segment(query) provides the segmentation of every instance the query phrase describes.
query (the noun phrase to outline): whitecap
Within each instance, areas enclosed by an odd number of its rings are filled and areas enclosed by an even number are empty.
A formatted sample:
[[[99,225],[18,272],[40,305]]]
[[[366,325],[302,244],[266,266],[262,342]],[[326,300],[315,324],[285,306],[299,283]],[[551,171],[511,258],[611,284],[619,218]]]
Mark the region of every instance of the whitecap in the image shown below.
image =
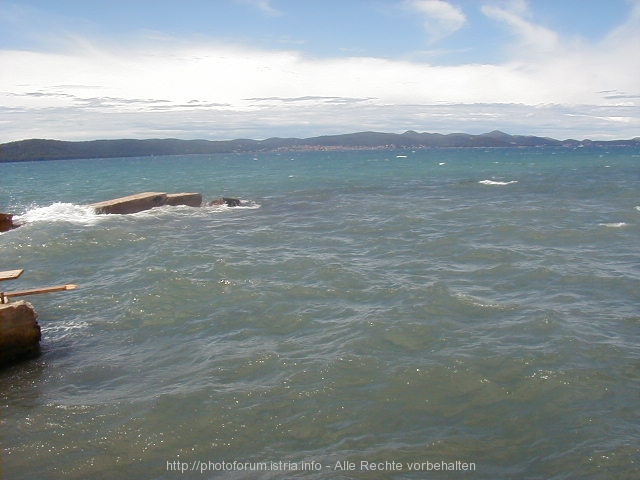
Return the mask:
[[[246,200],[240,199],[241,202],[240,205],[234,206],[229,206],[225,204],[219,205],[209,205],[206,207],[215,210],[225,211],[242,210],[248,210],[257,209],[261,208],[261,204],[258,203],[252,200]]]
[[[249,201],[247,202],[235,207],[230,207],[228,208],[239,209],[246,209],[250,210],[255,209],[259,209],[262,205],[253,201]]]
[[[635,210],[640,211],[640,206],[635,206]]]
[[[94,224],[98,221],[100,217],[91,206],[83,205],[78,205],[70,203],[64,203],[58,202],[48,206],[33,208],[21,215],[16,215],[14,219],[16,223],[20,224],[40,222],[68,222],[77,224],[90,225]]]
[[[598,225],[611,228],[620,228],[628,226],[629,225],[625,222],[616,222],[614,223],[601,223]]]
[[[497,181],[486,179],[478,182],[478,183],[486,185],[507,185],[517,183],[519,182],[517,180],[507,181]]]
[[[64,339],[66,337],[73,337],[77,335],[82,331],[87,329],[89,327],[89,323],[85,321],[50,323],[42,326],[43,333],[46,333],[48,337],[58,340]]]

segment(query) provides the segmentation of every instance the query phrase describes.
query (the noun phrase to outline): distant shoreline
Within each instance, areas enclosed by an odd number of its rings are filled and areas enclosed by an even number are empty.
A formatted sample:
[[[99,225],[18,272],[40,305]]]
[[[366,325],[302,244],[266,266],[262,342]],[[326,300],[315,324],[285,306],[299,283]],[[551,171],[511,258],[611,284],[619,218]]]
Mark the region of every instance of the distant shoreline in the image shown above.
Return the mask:
[[[595,141],[589,140],[558,140],[546,137],[511,135],[498,131],[476,135],[461,133],[443,134],[408,131],[402,134],[374,132],[365,132],[304,138],[271,138],[263,140],[240,139],[216,141],[204,140],[148,139],[95,140],[91,141],[66,141],[42,139],[32,139],[0,144],[0,162],[43,161],[52,160],[177,155],[235,153],[250,153],[296,151],[394,150],[405,149],[448,148],[504,148],[527,147],[619,147],[640,146],[640,137],[628,140]]]

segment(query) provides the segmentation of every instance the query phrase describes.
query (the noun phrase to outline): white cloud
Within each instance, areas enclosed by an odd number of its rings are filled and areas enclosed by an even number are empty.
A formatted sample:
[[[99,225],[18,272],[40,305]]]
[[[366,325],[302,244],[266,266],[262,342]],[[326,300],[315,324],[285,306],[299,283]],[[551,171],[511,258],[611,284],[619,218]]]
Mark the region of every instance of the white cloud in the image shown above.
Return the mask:
[[[369,57],[310,58],[295,50],[268,50],[208,41],[183,41],[169,37],[139,37],[123,45],[79,37],[65,45],[58,41],[55,51],[0,50],[0,142],[37,137],[72,139],[139,137],[220,138],[283,136],[307,136],[365,130],[468,131],[472,133],[501,129],[513,133],[530,133],[557,137],[630,138],[640,135],[640,58],[635,50],[640,42],[640,2],[630,19],[597,44],[565,37],[534,22],[523,0],[484,7],[483,12],[507,27],[522,41],[513,43],[511,60],[500,64],[476,64],[435,66],[417,62]],[[413,2],[426,16],[427,8],[443,8],[431,18],[452,18],[448,31],[464,23],[447,2]]]
[[[406,0],[405,5],[412,10],[416,12],[424,17],[424,26],[429,38],[429,43],[434,43],[450,35],[461,28],[466,23],[466,18],[463,12],[457,7],[443,0]]]
[[[238,3],[242,3],[250,5],[257,8],[263,13],[272,16],[278,16],[282,14],[279,10],[275,9],[271,4],[270,0],[236,0]]]
[[[540,25],[534,23],[526,18],[529,14],[528,6],[524,0],[516,0],[499,5],[495,4],[482,5],[481,11],[487,16],[504,23],[520,40],[518,47],[531,50],[535,52],[548,52],[558,47],[559,42],[559,38],[557,34],[551,30]]]
[[[44,108],[81,98],[158,99],[175,106],[184,105],[195,99],[205,103],[227,105],[235,109],[257,108],[245,99],[273,97],[291,98],[306,97],[374,98],[382,104],[449,103],[520,103],[530,105],[557,103],[599,103],[604,99],[595,92],[616,89],[629,95],[637,94],[637,70],[627,66],[639,61],[624,57],[631,47],[620,45],[622,39],[613,40],[603,49],[558,49],[557,54],[527,62],[513,61],[501,65],[475,64],[447,66],[433,66],[423,63],[371,57],[340,57],[321,59],[306,57],[296,51],[259,49],[219,43],[193,43],[154,38],[152,42],[139,41],[137,48],[93,44],[84,40],[76,44],[84,47],[65,52],[0,51],[0,61],[12,74],[0,75],[0,92],[12,92],[2,101],[4,106],[27,106]],[[615,43],[622,54],[606,51]],[[116,107],[130,111],[132,105],[124,104]],[[40,96],[23,96],[35,92]]]
[[[636,96],[640,91],[640,58],[636,52],[640,39],[640,2],[637,1],[628,20],[600,42],[590,42],[580,37],[566,37],[534,22],[527,4],[524,0],[514,0],[497,4],[483,5],[482,12],[507,26],[518,40],[509,47],[512,67],[531,79],[533,87],[542,92],[547,99],[545,103],[555,103],[569,105],[584,104],[599,105],[612,103],[598,92],[617,88],[634,99],[629,104],[638,105]]]
[[[380,104],[449,102],[454,103],[494,102],[534,104],[560,100],[552,94],[536,88],[535,83],[514,66],[468,65],[441,67],[403,61],[366,57],[319,59],[308,58],[291,51],[268,51],[222,44],[178,45],[169,42],[135,50],[102,49],[95,46],[66,53],[0,51],[0,63],[11,66],[11,75],[0,76],[0,92],[12,92],[2,100],[4,106],[35,108],[55,107],[65,104],[88,108],[83,98],[155,99],[165,102],[165,107],[181,108],[191,100],[223,105],[239,110],[261,108],[246,99],[272,97],[306,97],[375,98]],[[111,109],[141,111],[151,107],[145,102],[106,102]]]

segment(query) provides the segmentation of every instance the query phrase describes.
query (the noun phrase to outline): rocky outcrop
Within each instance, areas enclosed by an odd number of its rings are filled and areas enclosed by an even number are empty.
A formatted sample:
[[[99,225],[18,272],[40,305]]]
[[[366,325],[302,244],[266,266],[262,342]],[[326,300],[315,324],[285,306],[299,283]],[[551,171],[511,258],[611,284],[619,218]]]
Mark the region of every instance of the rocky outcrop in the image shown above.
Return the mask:
[[[202,195],[198,193],[177,193],[175,194],[167,194],[166,205],[175,206],[183,205],[187,206],[196,207],[200,207],[202,204]]]
[[[154,192],[147,192],[95,203],[90,205],[99,214],[127,214],[136,213],[166,204],[166,193]]]
[[[14,215],[5,213],[0,213],[0,232],[5,232],[14,228],[15,228],[15,226],[12,219]]]
[[[221,198],[215,200],[208,203],[208,206],[225,205],[231,207],[236,207],[241,205],[241,201],[240,200],[235,198],[221,197]]]
[[[146,192],[96,203],[89,205],[99,214],[128,214],[135,213],[166,205],[176,206],[178,205],[201,206],[202,202],[202,196],[198,193],[186,193],[168,194],[160,192]]]
[[[40,327],[37,321],[37,314],[34,308],[29,302],[23,301],[19,301],[0,305],[0,365],[5,365],[21,359],[30,357],[39,353],[39,344],[41,337],[41,332]]]

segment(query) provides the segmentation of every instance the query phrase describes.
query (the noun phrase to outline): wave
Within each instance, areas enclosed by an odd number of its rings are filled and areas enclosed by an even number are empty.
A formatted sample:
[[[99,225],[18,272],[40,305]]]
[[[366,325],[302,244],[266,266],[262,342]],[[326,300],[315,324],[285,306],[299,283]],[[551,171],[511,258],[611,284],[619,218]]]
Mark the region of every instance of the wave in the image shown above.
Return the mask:
[[[42,222],[65,222],[82,225],[94,225],[101,221],[110,217],[112,215],[96,214],[94,209],[87,205],[80,205],[69,203],[58,202],[51,205],[42,207],[35,207],[28,210],[23,214],[14,216],[14,223],[22,225],[26,224]],[[232,207],[225,205],[208,206],[207,209],[218,210],[257,209],[262,205],[253,201],[243,201],[240,206]],[[166,212],[169,208],[173,210],[181,208],[183,206],[171,207],[166,206],[138,212],[130,215],[143,215],[156,214]],[[193,210],[193,207],[184,207],[190,211]]]
[[[507,181],[497,181],[486,179],[478,182],[478,183],[486,185],[507,185],[517,183],[519,182],[517,180]]]
[[[628,223],[624,222],[615,222],[613,223],[599,223],[600,227],[601,226],[612,228],[622,228],[628,226]]]
[[[43,207],[35,207],[21,215],[14,216],[15,223],[21,224],[41,222],[66,222],[84,225],[92,225],[98,222],[101,216],[95,213],[94,209],[91,206],[57,202],[51,205]]]
[[[215,210],[237,210],[246,209],[250,210],[253,209],[257,209],[261,207],[261,204],[251,200],[240,199],[241,202],[240,205],[231,207],[225,204],[219,205],[208,205],[204,208]]]

